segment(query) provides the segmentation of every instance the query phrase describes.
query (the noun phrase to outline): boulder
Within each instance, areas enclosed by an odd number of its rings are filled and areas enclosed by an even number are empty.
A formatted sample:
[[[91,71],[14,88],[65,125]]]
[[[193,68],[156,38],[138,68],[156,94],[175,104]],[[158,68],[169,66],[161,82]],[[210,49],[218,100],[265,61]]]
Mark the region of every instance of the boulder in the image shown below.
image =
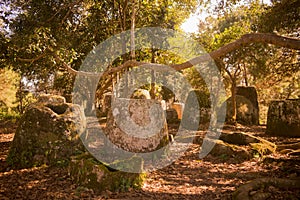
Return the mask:
[[[231,158],[235,158],[242,161],[247,160],[252,158],[251,152],[245,147],[237,145],[230,144],[223,141],[222,140],[206,139],[205,143],[215,143],[213,148],[210,152],[209,154],[213,156],[217,156],[224,159],[225,160],[227,160]]]
[[[275,152],[277,147],[274,143],[267,141],[262,138],[253,136],[249,134],[242,132],[231,132],[229,133],[222,133],[218,139],[214,139],[210,138],[205,139],[205,145],[202,144],[202,149],[204,145],[206,147],[214,145],[209,154],[215,156],[221,157],[225,160],[232,158],[237,158],[239,162],[250,159],[254,156],[264,156]],[[203,149],[204,152],[208,150]]]
[[[68,163],[71,155],[75,155],[76,153],[84,151],[84,147],[81,142],[79,135],[85,132],[86,122],[83,109],[78,105],[67,103],[63,97],[50,95],[41,95],[36,103],[31,104],[27,109],[21,118],[10,149],[8,157],[8,162],[14,167],[20,168],[36,166],[44,164],[51,165],[64,165]]]
[[[222,133],[220,136],[220,140],[224,140],[223,141],[231,144],[240,145],[247,145],[251,143],[256,143],[260,142],[259,138],[256,137],[245,133],[243,132],[234,132],[230,133]]]
[[[249,134],[242,132],[233,132],[231,133],[222,133],[219,139],[227,143],[235,145],[249,145],[254,153],[257,153],[262,156],[265,155],[275,152],[275,151],[277,147],[275,144],[264,139],[259,137],[253,136]]]
[[[126,151],[133,152],[150,152],[158,149],[164,146],[168,143],[168,130],[165,115],[160,103],[159,101],[148,99],[132,99],[118,98],[114,100],[112,108],[108,114],[107,120],[107,124],[106,128],[105,133],[107,137],[112,143]]]
[[[269,106],[267,117],[267,125],[266,134],[276,136],[298,137],[300,137],[300,99],[290,99],[288,100],[282,100],[272,101]]]
[[[209,93],[206,92],[201,90],[193,90],[189,92],[188,96],[184,105],[183,118],[183,122],[182,127],[189,130],[198,130],[200,125],[204,125],[210,122],[211,118],[211,101]]]

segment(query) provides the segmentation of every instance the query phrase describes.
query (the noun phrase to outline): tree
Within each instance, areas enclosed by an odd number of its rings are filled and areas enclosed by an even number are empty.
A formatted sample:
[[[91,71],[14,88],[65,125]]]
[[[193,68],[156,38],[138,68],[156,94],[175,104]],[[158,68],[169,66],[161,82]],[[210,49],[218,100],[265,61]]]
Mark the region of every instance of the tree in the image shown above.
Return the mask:
[[[21,75],[34,80],[54,80],[54,85],[56,85],[60,88],[72,88],[72,78],[65,78],[67,73],[72,76],[77,74],[83,59],[96,45],[110,36],[130,28],[132,24],[131,22],[134,11],[136,11],[135,20],[135,24],[137,28],[145,26],[160,26],[168,28],[176,28],[186,15],[194,9],[195,1],[163,1],[160,3],[153,4],[149,1],[104,1],[100,2],[92,1],[72,1],[65,0],[61,1],[49,1],[45,2],[27,1],[12,1],[11,7],[21,10],[18,15],[10,26],[13,32],[8,50],[9,60],[15,70],[21,72]],[[285,37],[274,34],[264,34],[260,33],[244,34],[258,29],[251,26],[253,23],[247,21],[256,13],[255,9],[250,8],[246,14],[234,14],[231,16],[227,13],[223,21],[219,25],[222,31],[217,33],[219,36],[218,43],[214,43],[214,47],[208,48],[209,54],[196,57],[189,61],[179,64],[172,65],[173,69],[180,70],[192,67],[192,63],[199,63],[209,59],[210,57],[218,61],[224,61],[224,57],[229,56],[234,64],[241,53],[246,51],[240,49],[249,44],[256,43],[272,44],[292,49],[299,49],[299,40]],[[118,59],[104,73],[100,81],[98,90],[103,92],[128,68],[138,66],[144,64],[143,60],[152,63],[157,51],[153,49],[149,52],[135,52],[136,60],[130,60],[128,55]],[[239,30],[236,22],[241,20],[242,18],[246,24],[247,30]],[[229,1],[231,6],[220,6],[226,11],[234,8],[234,1]],[[226,71],[226,66],[219,65],[220,69]],[[227,37],[235,33],[234,37],[229,38]],[[134,6],[128,6],[133,3],[137,4]],[[237,65],[239,70],[244,68]],[[65,89],[66,93],[72,92]],[[211,45],[207,42],[206,46]],[[53,83],[49,83],[51,87]]]
[[[196,1],[181,1],[175,0],[171,1],[167,0],[153,4],[151,1],[137,1],[135,2],[127,0],[117,1],[113,0],[107,1],[72,1],[66,0],[56,1],[11,1],[10,6],[12,10],[20,10],[17,16],[13,21],[9,23],[10,28],[13,33],[11,39],[12,43],[10,46],[10,61],[13,65],[15,70],[20,71],[22,75],[30,79],[43,79],[47,80],[53,76],[54,78],[54,85],[60,85],[59,91],[65,86],[66,93],[70,93],[67,88],[74,82],[70,78],[62,80],[66,73],[57,73],[66,69],[60,66],[68,64],[72,66],[69,71],[73,69],[78,70],[84,58],[95,46],[109,37],[126,30],[130,29],[132,13],[132,8],[136,9],[135,25],[138,28],[145,26],[163,26],[167,28],[172,28],[179,27],[179,23],[183,21],[189,12],[193,11],[195,6]],[[124,55],[119,63],[127,60],[129,56]],[[109,80],[100,80],[104,85]],[[59,80],[59,84],[55,84],[56,80]],[[114,75],[109,79],[115,79]],[[136,4],[135,6],[131,6],[131,4]],[[183,7],[186,9],[178,9]]]
[[[17,105],[16,104],[17,100],[15,95],[18,89],[19,80],[20,78],[17,73],[16,73],[10,69],[6,68],[2,68],[4,69],[0,69],[0,115],[4,114],[3,113],[7,114],[11,113],[16,110]]]
[[[263,32],[278,32],[282,34],[296,34],[295,37],[298,33],[299,35],[300,19],[299,21],[300,15],[300,1],[298,0],[272,0],[272,5],[268,6],[260,19],[260,22],[257,27],[258,31]]]
[[[207,23],[200,23],[198,39],[208,51],[214,50],[223,46],[223,45],[233,41],[240,37],[244,34],[253,32],[262,31],[260,27],[268,27],[269,24],[265,26],[263,21],[269,16],[271,12],[270,9],[274,9],[274,6],[267,7],[254,0],[253,2],[248,5],[239,6],[233,9],[228,5],[226,10],[222,5],[221,14],[217,13],[217,18],[207,17]],[[233,110],[235,111],[235,89],[237,84],[243,84],[247,85],[249,84],[256,85],[258,80],[266,79],[265,77],[269,75],[273,78],[275,70],[271,70],[274,66],[271,67],[272,63],[283,63],[283,60],[287,61],[280,67],[288,77],[289,72],[288,68],[295,70],[295,67],[285,67],[285,71],[282,67],[290,65],[286,63],[294,63],[291,65],[295,66],[295,62],[291,62],[291,58],[296,57],[290,52],[288,56],[280,61],[274,56],[276,51],[281,51],[283,50],[266,45],[260,44],[254,44],[233,51],[216,60],[217,64],[223,66],[224,72],[224,76],[228,81],[231,86],[231,91]],[[293,23],[296,23],[296,17],[298,13],[294,11],[294,14],[289,13],[288,15],[294,16]],[[236,117],[236,112],[233,111],[232,121],[234,122]],[[274,18],[275,23],[281,23]],[[295,8],[286,10],[295,10]],[[295,6],[292,2],[291,6]]]

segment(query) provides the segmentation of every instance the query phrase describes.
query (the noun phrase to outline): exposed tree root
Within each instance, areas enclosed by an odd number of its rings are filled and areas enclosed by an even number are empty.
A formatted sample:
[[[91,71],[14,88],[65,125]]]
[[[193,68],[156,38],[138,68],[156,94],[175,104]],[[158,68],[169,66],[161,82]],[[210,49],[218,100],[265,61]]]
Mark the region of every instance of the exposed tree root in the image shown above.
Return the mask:
[[[236,200],[263,200],[268,198],[272,195],[271,194],[267,192],[259,191],[260,190],[266,188],[270,186],[276,187],[282,189],[299,189],[300,187],[300,179],[292,179],[272,178],[260,178],[251,181],[239,187],[233,194],[233,199]]]
[[[299,150],[300,148],[300,142],[296,142],[298,143],[285,144],[277,145],[277,150],[280,151],[287,149]]]
[[[298,143],[285,144],[277,145],[277,147],[276,151],[282,154],[286,154],[290,156],[300,156],[300,142],[296,142]]]

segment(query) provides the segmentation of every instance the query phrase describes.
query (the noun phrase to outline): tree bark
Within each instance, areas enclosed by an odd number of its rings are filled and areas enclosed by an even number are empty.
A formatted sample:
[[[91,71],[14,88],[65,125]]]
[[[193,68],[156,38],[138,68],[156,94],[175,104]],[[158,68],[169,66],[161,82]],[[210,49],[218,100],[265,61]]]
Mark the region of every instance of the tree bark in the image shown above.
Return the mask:
[[[136,1],[134,0],[132,0],[132,9],[131,24],[131,30],[130,35],[131,33],[131,40],[130,38],[131,46],[130,44],[131,50],[130,55],[132,60],[135,60],[135,25],[136,11],[135,7]]]
[[[151,70],[151,80],[150,89],[150,93],[151,99],[155,99],[155,92],[156,94],[155,87],[155,74],[154,70]],[[152,48],[152,53],[151,62],[154,63],[155,63],[155,49]]]
[[[232,123],[236,124],[237,114],[236,96],[236,81],[237,80],[233,79],[231,85],[232,83],[231,88],[231,93],[232,99],[231,97],[232,105],[232,114],[231,121]]]

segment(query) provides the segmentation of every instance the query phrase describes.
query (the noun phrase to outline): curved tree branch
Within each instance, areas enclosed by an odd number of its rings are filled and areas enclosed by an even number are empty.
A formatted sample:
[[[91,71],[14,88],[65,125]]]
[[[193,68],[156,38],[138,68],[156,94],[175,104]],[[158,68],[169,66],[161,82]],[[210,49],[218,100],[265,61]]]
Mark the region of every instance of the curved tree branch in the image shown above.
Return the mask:
[[[252,43],[257,43],[272,44],[279,47],[283,47],[291,49],[300,50],[300,40],[298,39],[267,33],[253,33],[249,34],[245,34],[239,39],[220,48],[216,50],[206,54],[199,56],[180,64],[176,64],[171,66],[173,68],[178,71],[192,67],[203,62],[208,61],[212,59],[217,59],[227,54],[244,46],[248,45]],[[111,69],[107,72],[102,75],[114,73],[120,71],[125,68],[136,66],[145,65],[147,63],[135,61],[130,60],[119,66]],[[148,64],[154,67],[160,64],[149,63]],[[164,65],[159,65],[162,67],[167,67]]]
[[[204,55],[196,57],[186,62],[181,64],[173,65],[172,67],[177,70],[182,70],[193,66],[202,62],[204,62],[210,60],[211,58],[214,59],[221,57],[227,54],[228,53],[238,49],[244,46],[248,45],[252,43],[257,43],[272,44],[279,47],[283,47],[291,49],[300,50],[300,40],[298,39],[287,37],[269,33],[252,33],[250,34],[246,34],[244,35],[239,39],[220,48],[216,50]]]
[[[180,64],[171,65],[172,68],[178,71],[189,68],[206,61],[213,59],[215,60],[227,54],[244,46],[248,45],[252,43],[257,43],[272,44],[276,46],[281,47],[298,50],[300,50],[300,40],[298,39],[267,33],[252,33],[250,34],[244,34],[241,38],[218,49],[209,53],[199,56]],[[141,62],[133,60],[127,61],[118,67],[112,68],[102,73],[97,73],[78,71],[74,69],[70,66],[61,60],[57,55],[53,54],[56,60],[62,62],[64,68],[69,72],[75,75],[77,74],[81,74],[89,76],[105,76],[113,74],[122,70],[126,68],[135,67],[143,65],[147,65],[148,67],[155,68],[161,71],[166,69],[167,71],[168,66],[160,64]],[[33,59],[28,59],[18,58],[19,61],[28,62],[34,62],[48,54],[46,52]]]

